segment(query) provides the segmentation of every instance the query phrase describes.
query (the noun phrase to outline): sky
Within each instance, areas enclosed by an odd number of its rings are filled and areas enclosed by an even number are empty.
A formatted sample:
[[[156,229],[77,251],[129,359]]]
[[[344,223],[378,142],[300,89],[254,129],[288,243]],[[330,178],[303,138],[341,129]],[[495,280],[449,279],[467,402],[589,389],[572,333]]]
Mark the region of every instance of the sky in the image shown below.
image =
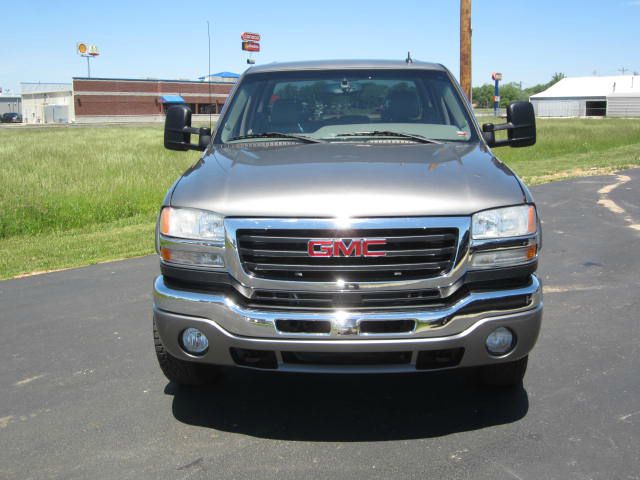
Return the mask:
[[[195,79],[207,72],[207,19],[212,26],[212,72],[225,71],[241,72],[247,69],[245,52],[241,51],[240,35],[243,30],[262,34],[262,52],[255,54],[256,64],[291,60],[361,58],[405,59],[409,50],[414,59],[444,63],[457,77],[459,73],[459,0],[351,0],[263,0],[178,2],[174,0],[3,0],[0,5],[0,87],[18,92],[20,82],[70,82],[73,76],[87,76],[86,61],[75,53],[76,41],[97,45],[102,55],[92,61],[92,77]],[[524,87],[548,81],[556,71],[570,76],[599,75],[618,75],[621,68],[640,72],[640,42],[637,36],[640,23],[640,0],[472,0],[473,54],[473,85],[489,83],[492,71],[502,71],[505,82],[522,82]]]

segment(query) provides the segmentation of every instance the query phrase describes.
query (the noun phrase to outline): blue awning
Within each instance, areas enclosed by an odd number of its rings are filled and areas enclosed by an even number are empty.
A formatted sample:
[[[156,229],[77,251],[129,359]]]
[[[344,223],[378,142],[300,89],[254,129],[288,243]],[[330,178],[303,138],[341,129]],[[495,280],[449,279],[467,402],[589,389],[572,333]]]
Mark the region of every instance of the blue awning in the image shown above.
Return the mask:
[[[240,78],[240,75],[236,73],[225,71],[221,72],[220,72],[209,75],[198,77],[199,80],[204,81],[208,78],[210,77],[213,79],[217,78],[228,79],[236,79]]]
[[[164,95],[160,98],[162,99],[162,103],[185,103],[184,99],[181,96],[177,95]]]
[[[232,78],[240,78],[240,75],[236,73],[225,71],[224,72],[220,72],[218,73],[212,74],[213,77]]]

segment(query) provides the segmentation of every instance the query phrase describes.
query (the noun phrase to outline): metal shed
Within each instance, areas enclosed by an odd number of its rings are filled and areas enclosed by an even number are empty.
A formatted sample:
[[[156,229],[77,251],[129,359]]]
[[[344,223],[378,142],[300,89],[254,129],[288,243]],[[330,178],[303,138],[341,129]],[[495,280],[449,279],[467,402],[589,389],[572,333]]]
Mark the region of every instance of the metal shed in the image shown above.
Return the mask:
[[[634,111],[627,107],[626,100],[622,97],[618,100],[617,91],[640,91],[640,77],[627,75],[625,76],[607,76],[577,77],[565,78],[544,91],[530,97],[537,116],[542,117],[567,117],[600,116],[611,115],[608,106],[608,99],[615,94],[615,103],[622,103],[622,106],[616,106],[612,111],[614,116],[619,116],[614,112],[621,111]]]
[[[640,92],[627,92],[625,93],[613,93],[607,97],[607,116],[614,117],[640,117]]]
[[[616,85],[614,91],[607,96],[607,116],[616,117],[640,117],[640,76],[632,76],[623,82]]]

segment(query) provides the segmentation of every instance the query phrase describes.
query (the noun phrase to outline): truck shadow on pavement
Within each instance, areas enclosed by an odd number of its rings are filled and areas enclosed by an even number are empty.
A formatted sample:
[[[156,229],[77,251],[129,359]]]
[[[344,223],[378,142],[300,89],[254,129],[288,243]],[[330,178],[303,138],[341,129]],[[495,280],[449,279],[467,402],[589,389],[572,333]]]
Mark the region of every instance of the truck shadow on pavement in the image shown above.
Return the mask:
[[[247,371],[229,371],[212,389],[189,389],[169,383],[164,392],[174,397],[172,407],[174,417],[182,423],[264,438],[301,441],[375,441],[429,438],[514,422],[524,417],[528,410],[528,396],[524,388],[490,390],[475,385],[470,370],[426,374],[382,375],[323,375],[277,374]]]

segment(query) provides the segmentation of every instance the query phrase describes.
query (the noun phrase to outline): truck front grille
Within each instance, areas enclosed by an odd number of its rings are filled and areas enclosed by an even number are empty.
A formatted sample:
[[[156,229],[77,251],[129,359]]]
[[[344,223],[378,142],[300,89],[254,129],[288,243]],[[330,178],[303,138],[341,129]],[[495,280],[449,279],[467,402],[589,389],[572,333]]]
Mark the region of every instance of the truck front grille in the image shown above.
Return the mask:
[[[438,276],[452,269],[457,244],[458,232],[455,228],[415,228],[403,229],[317,230],[269,229],[242,229],[237,231],[237,240],[240,259],[245,272],[255,277],[276,280],[330,282],[340,281],[349,282],[365,282],[403,280]],[[308,252],[308,241],[313,240],[351,239],[352,238],[373,238],[386,240],[386,245],[378,250],[385,250],[386,256],[368,257],[345,256],[333,257],[311,257]]]
[[[263,290],[257,290],[252,298],[244,301],[249,307],[260,308],[287,308],[302,309],[306,308],[315,310],[328,309],[373,309],[423,307],[427,306],[434,308],[445,306],[437,289],[429,290],[412,290],[381,292],[361,292],[357,291],[351,292],[328,293],[318,292],[294,292]]]

